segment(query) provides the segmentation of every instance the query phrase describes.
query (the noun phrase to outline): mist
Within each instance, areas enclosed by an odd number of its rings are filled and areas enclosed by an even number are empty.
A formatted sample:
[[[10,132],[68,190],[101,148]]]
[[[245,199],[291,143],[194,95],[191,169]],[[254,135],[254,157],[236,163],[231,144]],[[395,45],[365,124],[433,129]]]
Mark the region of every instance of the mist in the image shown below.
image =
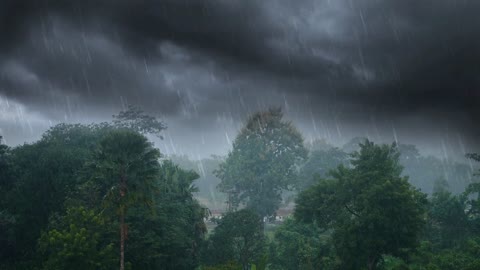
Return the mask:
[[[394,0],[390,1],[356,0],[257,1],[123,0],[5,0],[0,2],[0,178],[0,227],[0,241],[6,248],[0,250],[0,266],[49,269],[61,269],[67,262],[52,255],[58,243],[54,230],[75,233],[62,226],[79,216],[89,231],[98,227],[103,236],[91,242],[102,243],[96,253],[107,254],[101,258],[76,259],[83,262],[94,261],[106,268],[119,259],[110,250],[124,248],[129,224],[133,224],[132,257],[119,260],[140,269],[240,269],[261,268],[263,257],[266,269],[365,269],[394,269],[401,264],[418,270],[427,265],[411,257],[433,249],[444,254],[428,263],[446,270],[440,262],[457,251],[470,258],[466,247],[478,234],[477,200],[480,99],[480,16],[480,1],[468,0]],[[391,232],[405,236],[405,246],[390,243],[371,254],[349,254],[346,242],[358,234],[334,234],[345,229],[331,224],[350,224],[346,216],[356,220],[364,209],[376,209],[383,214],[382,203],[404,205],[405,211],[393,209],[412,223],[404,225],[412,235],[389,228],[382,237],[389,238]],[[261,241],[244,250],[253,257],[239,259],[232,246],[219,248],[217,243],[236,243],[232,224],[254,219],[245,230]],[[99,201],[121,202],[126,190],[142,187],[141,195],[159,200],[145,203],[161,214],[152,217],[143,206],[109,208]],[[121,163],[140,161],[131,177],[146,175],[141,185],[128,186],[125,181],[116,186],[109,173],[130,176]],[[289,233],[295,233],[309,245],[295,248],[313,250],[308,261],[282,260],[295,249]],[[364,206],[346,188],[357,184],[359,196],[368,191]],[[120,225],[122,240],[112,241],[110,224]],[[108,198],[107,189],[120,191],[120,198]],[[222,254],[232,261],[220,261],[210,254]],[[144,240],[145,235],[154,235],[156,245]],[[138,157],[115,164],[116,157]],[[383,225],[395,219],[385,213]],[[151,252],[145,262],[140,259],[146,250]],[[43,205],[39,211],[32,211],[31,205]],[[34,258],[35,253],[44,254],[45,260]],[[455,228],[461,228],[466,234],[454,234]],[[29,229],[27,224],[40,224],[37,229]],[[367,250],[360,240],[354,246]],[[83,269],[100,269],[86,263]],[[364,223],[377,224],[377,219],[368,220]],[[388,202],[373,201],[384,196]],[[315,212],[307,206],[318,204]],[[416,201],[401,201],[408,196]],[[346,206],[337,210],[335,203]],[[182,237],[175,238],[177,228]]]

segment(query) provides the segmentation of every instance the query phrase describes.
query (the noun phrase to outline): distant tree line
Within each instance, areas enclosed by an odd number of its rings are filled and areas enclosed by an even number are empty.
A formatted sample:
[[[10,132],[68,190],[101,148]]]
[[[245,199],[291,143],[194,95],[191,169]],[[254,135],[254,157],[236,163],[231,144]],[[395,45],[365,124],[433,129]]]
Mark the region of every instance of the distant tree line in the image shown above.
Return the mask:
[[[160,137],[167,125],[134,106],[114,117],[112,122],[88,125],[61,124],[51,128],[36,142],[13,147],[0,143],[0,269],[165,269],[232,270],[269,269],[274,270],[307,269],[412,269],[419,270],[448,269],[480,270],[480,185],[470,166],[436,158],[422,156],[415,146],[402,144],[376,144],[364,138],[356,138],[339,149],[321,140],[307,144],[292,122],[285,120],[281,109],[274,108],[250,115],[234,141],[232,148],[226,157],[214,157],[194,161],[184,156],[164,157],[144,135],[151,134]],[[274,220],[277,210],[294,200],[295,213],[280,225],[271,225],[268,221]],[[228,211],[209,233],[205,223],[209,210],[228,206]],[[475,165],[480,161],[479,154],[468,154]]]

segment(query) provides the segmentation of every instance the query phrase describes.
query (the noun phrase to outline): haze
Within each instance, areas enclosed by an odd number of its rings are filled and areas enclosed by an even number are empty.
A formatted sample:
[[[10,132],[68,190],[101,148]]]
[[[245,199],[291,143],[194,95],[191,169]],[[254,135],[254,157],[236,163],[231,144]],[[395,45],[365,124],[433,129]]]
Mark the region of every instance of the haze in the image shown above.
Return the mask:
[[[342,145],[353,137],[362,136],[380,142],[398,141],[416,144],[424,153],[463,159],[465,152],[478,150],[479,81],[479,1],[428,0],[419,2],[411,0],[379,1],[183,1],[29,1],[7,0],[0,3],[0,132],[9,146],[37,140],[46,129],[59,122],[82,123],[106,121],[130,104],[138,106],[151,114],[162,118],[168,126],[164,140],[155,143],[166,154],[186,154],[194,158],[226,154],[249,113],[278,105],[301,131],[307,141],[323,138],[336,145]]]

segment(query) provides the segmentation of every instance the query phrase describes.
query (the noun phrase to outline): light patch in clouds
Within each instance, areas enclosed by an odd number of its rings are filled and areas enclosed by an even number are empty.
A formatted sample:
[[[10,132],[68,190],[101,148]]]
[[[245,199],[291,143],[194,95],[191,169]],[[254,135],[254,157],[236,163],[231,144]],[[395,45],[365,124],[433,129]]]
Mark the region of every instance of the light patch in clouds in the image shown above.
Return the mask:
[[[51,126],[57,123],[43,117],[39,114],[31,111],[25,106],[15,101],[0,96],[0,135],[2,135],[4,140],[7,144],[14,145],[38,139],[39,130],[43,131],[47,129]],[[22,136],[16,136],[16,134],[22,134]]]
[[[8,61],[3,64],[1,71],[2,76],[9,80],[16,82],[20,84],[24,87],[30,87],[40,82],[38,76],[29,70],[23,65],[18,62],[14,61]]]

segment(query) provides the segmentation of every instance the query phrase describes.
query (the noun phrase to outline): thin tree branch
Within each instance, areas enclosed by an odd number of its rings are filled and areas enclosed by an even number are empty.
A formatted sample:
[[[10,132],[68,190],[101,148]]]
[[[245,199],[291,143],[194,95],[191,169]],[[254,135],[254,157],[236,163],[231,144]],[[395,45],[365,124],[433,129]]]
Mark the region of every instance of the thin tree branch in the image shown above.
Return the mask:
[[[344,204],[344,205],[348,212],[349,212],[353,215],[360,218],[360,216],[348,207],[347,204]]]

